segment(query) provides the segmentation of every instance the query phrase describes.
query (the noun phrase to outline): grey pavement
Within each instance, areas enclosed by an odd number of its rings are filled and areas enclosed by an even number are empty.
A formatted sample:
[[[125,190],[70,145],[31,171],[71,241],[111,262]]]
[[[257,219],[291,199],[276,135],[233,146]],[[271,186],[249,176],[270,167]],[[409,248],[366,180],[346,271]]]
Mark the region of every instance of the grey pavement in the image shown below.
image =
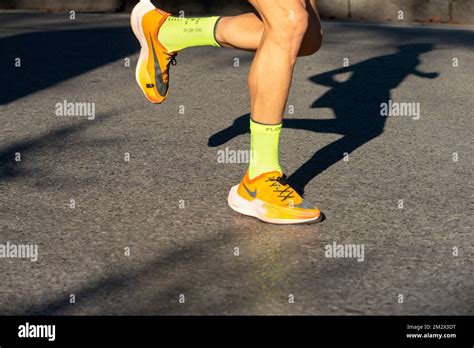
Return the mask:
[[[473,144],[474,28],[464,27],[395,26],[324,22],[325,42],[318,54],[298,60],[281,147],[281,161],[295,186],[324,211],[328,219],[318,225],[272,226],[235,213],[225,203],[229,188],[238,183],[245,171],[246,163],[218,163],[219,150],[247,150],[249,145],[246,76],[253,54],[230,49],[198,48],[181,52],[172,73],[171,95],[165,105],[151,105],[145,100],[133,77],[139,49],[124,14],[78,14],[74,21],[61,14],[6,13],[0,13],[2,94],[0,100],[0,243],[38,245],[38,261],[0,257],[0,314],[317,314],[474,314],[473,228]],[[56,103],[71,102],[95,103],[96,118],[56,115]],[[419,119],[416,115],[381,117],[380,102],[419,104]],[[364,259],[326,257],[326,245],[364,245]],[[341,70],[346,57],[350,67]],[[16,58],[21,58],[21,67],[15,67]]]

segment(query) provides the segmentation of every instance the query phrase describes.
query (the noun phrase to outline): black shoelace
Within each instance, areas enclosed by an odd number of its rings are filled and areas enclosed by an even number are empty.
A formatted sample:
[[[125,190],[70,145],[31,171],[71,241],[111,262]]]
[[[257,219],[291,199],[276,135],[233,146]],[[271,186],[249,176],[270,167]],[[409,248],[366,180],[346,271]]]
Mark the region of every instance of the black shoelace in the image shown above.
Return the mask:
[[[290,185],[286,182],[287,178],[287,177],[284,173],[282,176],[274,177],[270,177],[264,182],[269,182],[273,183],[270,186],[274,188],[274,192],[275,192],[279,193],[278,197],[283,201],[287,199],[293,198],[296,196],[292,195],[295,191],[291,189]]]
[[[174,53],[166,53],[164,54],[168,55],[168,59],[167,68],[169,68],[170,64],[174,66],[177,64],[177,60],[176,59],[177,54],[176,52]]]

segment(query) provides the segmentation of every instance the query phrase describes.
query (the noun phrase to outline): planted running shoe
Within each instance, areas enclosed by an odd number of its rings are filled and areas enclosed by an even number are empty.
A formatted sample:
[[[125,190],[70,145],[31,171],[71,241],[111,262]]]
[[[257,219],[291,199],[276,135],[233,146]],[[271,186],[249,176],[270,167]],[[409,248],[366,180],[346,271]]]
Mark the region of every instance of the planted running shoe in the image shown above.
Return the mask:
[[[169,91],[169,71],[170,65],[175,65],[177,52],[169,52],[158,39],[158,34],[161,27],[166,20],[171,14],[156,8],[149,0],[141,0],[134,8],[131,15],[131,25],[134,33],[140,43],[141,47],[140,55],[136,69],[136,80],[148,100],[153,103],[161,103],[167,98]]]
[[[228,204],[234,210],[242,214],[255,217],[265,222],[277,224],[293,224],[313,222],[319,222],[323,220],[324,216],[319,209],[307,204],[302,198],[286,181],[286,176],[278,172],[272,172],[263,174],[251,180],[247,172],[240,184],[233,187],[230,191],[228,198]]]

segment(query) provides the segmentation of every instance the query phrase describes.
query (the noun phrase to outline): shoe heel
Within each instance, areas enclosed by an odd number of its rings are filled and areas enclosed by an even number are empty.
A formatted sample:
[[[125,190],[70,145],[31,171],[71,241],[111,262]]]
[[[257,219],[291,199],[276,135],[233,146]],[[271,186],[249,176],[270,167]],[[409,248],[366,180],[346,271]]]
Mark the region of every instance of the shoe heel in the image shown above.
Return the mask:
[[[141,0],[133,9],[130,17],[131,25],[133,31],[138,40],[139,40],[142,47],[146,47],[146,39],[141,26],[142,20],[144,15],[150,11],[156,9],[154,5],[148,0]]]
[[[146,13],[155,9],[155,6],[148,0],[141,0],[133,9],[131,14],[130,21],[132,29],[134,33],[140,44],[141,48],[140,53],[135,72],[135,76],[137,83],[145,96],[150,102],[154,102],[149,98],[146,91],[140,82],[140,73],[141,69],[145,69],[145,63],[149,53],[149,50],[147,42],[142,26],[142,20]]]
[[[244,199],[239,195],[237,191],[239,185],[235,185],[237,186],[232,187],[229,193],[228,198],[228,205],[235,211],[241,214],[249,216],[256,217],[255,213],[251,210],[249,206],[250,202]]]

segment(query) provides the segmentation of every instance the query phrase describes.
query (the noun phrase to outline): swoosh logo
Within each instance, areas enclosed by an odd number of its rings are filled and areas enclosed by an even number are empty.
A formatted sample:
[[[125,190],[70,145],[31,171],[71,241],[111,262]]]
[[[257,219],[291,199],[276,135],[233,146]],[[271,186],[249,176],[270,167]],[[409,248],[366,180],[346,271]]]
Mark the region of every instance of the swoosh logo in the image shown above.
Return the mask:
[[[299,204],[293,206],[295,207],[305,209],[310,209],[308,210],[314,209],[314,206],[312,206],[305,201],[304,200]]]
[[[166,95],[168,89],[168,85],[163,83],[162,73],[161,70],[158,58],[157,57],[151,34],[150,35],[150,39],[152,47],[154,61],[155,79],[155,84],[160,95],[163,97]]]
[[[254,191],[250,191],[244,183],[242,183],[243,186],[247,192],[252,198],[256,198],[257,192],[256,188]]]

